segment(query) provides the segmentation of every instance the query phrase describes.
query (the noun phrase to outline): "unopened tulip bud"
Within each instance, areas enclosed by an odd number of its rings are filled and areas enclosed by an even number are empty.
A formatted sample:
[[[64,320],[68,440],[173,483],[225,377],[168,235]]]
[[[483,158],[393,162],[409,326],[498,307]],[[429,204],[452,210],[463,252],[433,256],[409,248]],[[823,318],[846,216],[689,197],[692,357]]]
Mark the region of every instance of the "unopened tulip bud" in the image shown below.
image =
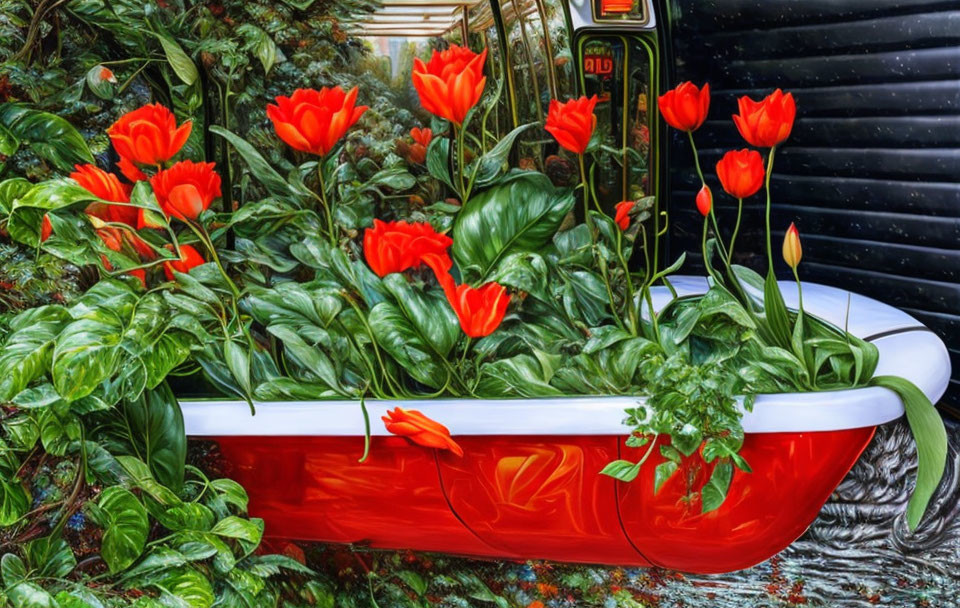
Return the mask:
[[[794,223],[791,223],[785,235],[783,245],[783,256],[785,261],[792,269],[796,269],[800,262],[802,257],[802,250],[799,233]]]
[[[713,200],[712,192],[708,186],[704,184],[696,196],[696,205],[698,210],[704,217],[708,216],[712,208]]]

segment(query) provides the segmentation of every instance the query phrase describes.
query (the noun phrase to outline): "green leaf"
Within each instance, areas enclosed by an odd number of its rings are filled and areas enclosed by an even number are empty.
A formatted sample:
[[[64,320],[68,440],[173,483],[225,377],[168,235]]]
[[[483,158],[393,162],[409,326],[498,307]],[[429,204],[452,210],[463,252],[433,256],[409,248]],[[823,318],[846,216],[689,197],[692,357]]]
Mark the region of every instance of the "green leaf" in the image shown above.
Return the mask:
[[[451,175],[449,162],[450,156],[450,141],[445,137],[435,137],[429,144],[425,163],[429,174],[449,187],[452,191],[457,192],[458,190],[453,184],[453,179]]]
[[[732,479],[733,471],[733,464],[728,460],[720,460],[716,464],[709,480],[702,490],[701,494],[702,498],[702,513],[707,513],[715,510],[721,506],[725,499]]]
[[[435,389],[443,387],[450,378],[452,373],[448,368],[445,359],[431,346],[430,341],[410,319],[405,315],[403,311],[392,303],[383,302],[374,306],[369,315],[368,320],[378,344],[385,350],[417,381]]]
[[[223,478],[210,481],[210,486],[227,504],[232,505],[240,512],[244,513],[247,511],[249,498],[246,491],[240,484],[230,479]]]
[[[25,389],[36,380],[44,376],[50,371],[53,351],[56,339],[69,320],[69,315],[64,308],[57,306],[42,306],[22,313],[11,320],[9,329],[11,333],[0,351],[0,401],[11,399]]]
[[[238,385],[244,392],[249,399],[252,394],[252,387],[250,373],[250,358],[248,352],[244,347],[239,345],[231,339],[224,340],[224,359],[229,370]]]
[[[164,35],[157,34],[157,37],[164,51],[166,58],[177,77],[186,85],[191,85],[198,79],[199,75],[197,68],[193,61],[183,50],[178,43]]]
[[[33,583],[23,582],[18,584],[6,591],[6,596],[13,608],[59,608],[57,603],[52,596],[40,587]]]
[[[21,194],[13,203],[8,222],[8,228],[11,238],[31,247],[37,247],[40,243],[40,231],[43,215],[47,212],[100,200],[92,194],[71,180],[55,179],[39,183]]]
[[[117,317],[104,310],[73,322],[64,329],[58,339],[54,350],[52,371],[53,383],[59,393],[66,401],[73,401],[91,394],[101,383],[119,371],[123,325]]]
[[[922,391],[911,382],[903,378],[892,376],[876,376],[871,381],[871,385],[884,387],[896,393],[902,400],[905,408],[907,419],[917,447],[918,464],[916,484],[907,506],[907,521],[910,529],[915,530],[919,524],[930,500],[940,483],[944,473],[947,455],[947,436],[943,421],[935,407]]]
[[[33,184],[24,178],[12,178],[0,182],[0,215],[5,215],[9,214],[13,207],[14,201],[21,197],[28,191],[33,188]]]
[[[262,538],[264,526],[262,519],[246,519],[236,516],[230,516],[221,520],[211,529],[211,533],[226,538],[230,538],[238,541],[246,554],[249,555],[259,544]]]
[[[788,312],[774,273],[770,270],[764,282],[764,316],[774,345],[787,349],[791,349],[791,332]]]
[[[170,595],[183,601],[185,606],[192,608],[210,608],[213,604],[215,597],[211,582],[200,572],[187,566],[172,571],[163,578],[152,584]],[[167,601],[165,605],[171,605]]]
[[[18,138],[8,129],[4,126],[0,124],[0,155],[8,157],[13,156],[19,148],[20,143]],[[0,209],[2,209],[2,203],[0,203]],[[0,164],[0,169],[2,169],[2,164]]]
[[[469,269],[477,276],[486,277],[504,257],[516,252],[536,252],[549,243],[576,200],[572,191],[555,189],[547,177],[540,173],[520,173],[509,174],[495,186],[468,201],[458,216],[453,231],[453,254],[462,272]]]
[[[179,404],[168,384],[163,383],[156,388],[145,392],[138,399],[125,401],[121,409],[131,444],[146,463],[155,479],[178,493],[183,484],[187,445],[183,418]]]
[[[263,157],[255,148],[244,139],[221,127],[215,125],[209,127],[209,131],[224,138],[229,142],[245,161],[252,175],[272,194],[285,200],[296,202],[309,195],[287,182]]]
[[[284,346],[284,356],[288,357],[308,371],[312,378],[308,377],[307,381],[320,380],[330,388],[342,394],[347,394],[341,383],[337,370],[329,356],[318,347],[307,344],[293,326],[284,324],[270,325],[267,331],[282,341]]]
[[[631,482],[636,478],[639,472],[641,464],[640,462],[635,463],[625,460],[615,460],[604,467],[600,473],[614,478],[624,482]]]
[[[498,143],[478,160],[477,176],[475,183],[475,187],[484,187],[493,183],[496,179],[504,165],[516,139],[521,133],[538,123],[530,123],[517,127],[504,136]],[[468,167],[468,173],[473,170]]]
[[[655,467],[654,486],[654,493],[657,495],[665,482],[677,471],[679,467],[677,463],[670,460],[666,460]]]
[[[14,104],[0,104],[0,121],[22,144],[26,144],[39,156],[51,162],[60,170],[66,172],[72,171],[75,164],[94,163],[94,158],[81,134],[65,119],[55,114],[39,111]]]
[[[63,402],[61,397],[50,383],[44,383],[44,384],[23,390],[12,398],[12,402],[20,408],[42,408]]]
[[[30,541],[24,545],[24,551],[34,576],[42,578],[66,578],[78,564],[70,546],[64,539],[47,536]]]
[[[525,353],[510,358],[502,359],[483,364],[480,371],[480,376],[476,389],[478,395],[494,397],[518,397],[531,398],[557,396],[562,396],[562,392],[549,384],[554,372],[560,361],[560,355],[541,355],[540,359]],[[546,359],[550,360],[544,365]]]
[[[0,560],[0,574],[2,574],[2,580],[5,587],[13,587],[16,583],[25,579],[27,575],[26,566],[20,557],[13,553],[6,553]]]
[[[146,510],[134,494],[122,487],[114,486],[104,490],[97,504],[107,519],[101,543],[101,555],[108,566],[111,573],[116,573],[126,569],[142,554],[148,535],[149,524]]]
[[[424,291],[413,288],[403,275],[394,272],[383,279],[384,286],[395,296],[397,305],[402,311],[405,317],[410,320],[435,353],[442,357],[446,357],[455,345],[460,335],[460,326],[456,315],[444,296],[438,290]]]

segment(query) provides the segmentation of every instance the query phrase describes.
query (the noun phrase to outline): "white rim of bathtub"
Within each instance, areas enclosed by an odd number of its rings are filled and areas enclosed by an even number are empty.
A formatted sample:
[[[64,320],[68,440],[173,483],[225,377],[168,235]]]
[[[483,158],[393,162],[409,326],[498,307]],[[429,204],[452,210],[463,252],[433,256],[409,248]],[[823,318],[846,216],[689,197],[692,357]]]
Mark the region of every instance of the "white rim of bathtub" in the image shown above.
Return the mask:
[[[389,435],[379,417],[394,407],[417,410],[448,427],[452,435],[623,435],[627,430],[625,409],[641,406],[644,399],[632,396],[577,397],[497,400],[477,399],[369,400],[365,403],[370,420],[370,433],[375,436]],[[943,342],[914,318],[886,304],[836,288],[810,283],[802,284],[806,311],[876,344],[880,352],[877,375],[897,375],[914,382],[934,403],[945,393],[951,374],[949,355]],[[366,423],[358,400],[255,402],[255,415],[244,400],[185,400],[180,402],[188,436],[364,436]],[[831,431],[876,426],[899,418],[905,410],[897,394],[879,386],[837,391],[758,395],[752,411],[744,412],[742,424],[746,433],[803,432]],[[679,296],[703,294],[707,282],[699,277],[675,277],[671,282]],[[787,306],[796,306],[797,295],[793,282],[780,282]],[[656,288],[655,307],[660,310],[672,297],[667,288]]]

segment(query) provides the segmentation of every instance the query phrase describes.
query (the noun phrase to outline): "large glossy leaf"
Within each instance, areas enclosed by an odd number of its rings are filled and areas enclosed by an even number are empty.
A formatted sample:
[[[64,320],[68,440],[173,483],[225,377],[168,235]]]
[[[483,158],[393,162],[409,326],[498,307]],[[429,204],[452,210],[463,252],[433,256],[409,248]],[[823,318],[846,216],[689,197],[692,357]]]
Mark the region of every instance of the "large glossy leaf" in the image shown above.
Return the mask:
[[[24,551],[34,575],[44,578],[64,578],[76,567],[77,561],[70,546],[64,539],[57,537],[45,536],[29,542],[24,545]]]
[[[175,491],[179,491],[183,483],[187,444],[182,414],[178,402],[168,384],[162,383],[157,388],[144,392],[139,399],[125,401],[121,409],[130,435],[129,439],[136,453],[149,467],[154,478]]]
[[[0,350],[0,401],[11,399],[29,386],[34,381],[44,376],[50,371],[55,340],[69,320],[69,315],[64,308],[57,306],[44,306],[23,312],[10,322],[11,335]]]
[[[198,78],[199,74],[195,64],[175,40],[164,35],[157,34],[157,37],[163,49],[168,62],[176,75],[185,85],[192,85]]]
[[[277,324],[311,324],[318,327],[327,327],[339,313],[344,304],[337,288],[325,286],[288,282],[279,284],[269,289],[252,287],[244,303],[258,321],[266,325]]]
[[[5,125],[8,130],[22,142],[28,142],[29,147],[39,156],[49,161],[62,171],[70,172],[75,164],[93,163],[94,159],[85,141],[78,131],[65,119],[55,114],[35,110],[13,104],[3,104],[0,108],[0,124]]]
[[[209,131],[221,136],[229,142],[245,161],[252,175],[272,194],[280,198],[296,202],[309,194],[290,184],[274,169],[252,145],[242,138],[219,126],[210,126]]]
[[[5,591],[10,604],[14,608],[59,608],[58,604],[46,591],[36,584],[28,582],[22,582]]]
[[[12,178],[0,182],[0,215],[4,215],[9,214],[13,207],[13,202],[33,188],[33,184],[24,178]]]
[[[395,296],[397,305],[438,355],[446,357],[454,346],[461,333],[458,319],[443,294],[436,290],[426,292],[413,288],[402,274],[392,273],[383,279],[385,287]]]
[[[538,173],[517,172],[506,176],[500,183],[468,201],[457,217],[453,232],[453,253],[460,268],[474,277],[486,277],[501,260],[512,253],[537,251],[549,242],[574,204],[574,194],[568,189],[555,189],[547,177]]]
[[[85,204],[99,199],[73,181],[64,179],[55,179],[39,183],[20,195],[13,202],[7,227],[12,239],[32,247],[37,247],[40,243],[40,230],[42,219],[45,213],[78,204]]]
[[[15,522],[29,510],[31,502],[30,495],[25,489],[22,483],[17,479],[0,479],[0,526],[4,527],[9,526]]]
[[[165,597],[164,605],[171,606],[183,605],[192,608],[208,608],[214,604],[214,592],[209,579],[200,572],[188,566],[172,570],[162,579],[152,584],[183,603],[181,604],[173,603]]]
[[[119,347],[122,339],[123,325],[117,317],[106,311],[100,311],[91,314],[68,325],[62,332],[54,349],[52,373],[54,386],[63,398],[70,402],[91,394],[102,382],[115,374],[119,369],[122,351]]]
[[[400,308],[390,302],[383,302],[373,307],[368,320],[379,345],[385,350],[418,382],[436,389],[443,387],[449,380],[451,373],[444,360],[431,345],[429,340],[405,314]]]
[[[498,360],[491,363],[484,364],[480,373],[480,380],[476,389],[477,394],[482,396],[499,397],[503,396],[533,398],[563,395],[560,391],[549,384],[554,372],[560,361],[560,356],[537,352],[537,357],[525,354],[517,355],[511,358]]]
[[[142,553],[148,536],[149,524],[146,510],[134,494],[122,487],[113,486],[104,490],[99,499],[98,505],[105,518],[101,547],[101,554],[111,573],[117,573],[129,567]]]
[[[537,123],[530,123],[525,125],[518,126],[506,135],[491,149],[479,159],[476,168],[477,172],[475,184],[476,187],[484,187],[493,183],[504,165],[516,139],[523,132]],[[472,164],[469,169],[472,173],[474,169]]]
[[[947,436],[942,418],[935,407],[921,390],[907,380],[894,376],[878,376],[872,379],[871,384],[889,389],[897,393],[904,403],[907,419],[917,447],[918,463],[916,485],[907,505],[907,522],[911,530],[915,530],[919,523],[933,494],[939,485],[944,473],[947,454]]]

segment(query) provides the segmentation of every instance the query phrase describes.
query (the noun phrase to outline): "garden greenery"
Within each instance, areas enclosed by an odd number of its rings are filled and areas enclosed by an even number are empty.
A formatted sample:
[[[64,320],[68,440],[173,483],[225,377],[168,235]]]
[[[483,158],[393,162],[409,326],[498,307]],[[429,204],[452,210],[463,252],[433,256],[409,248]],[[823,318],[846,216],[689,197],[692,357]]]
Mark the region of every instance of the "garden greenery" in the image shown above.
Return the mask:
[[[349,139],[351,127],[361,128],[374,92],[363,87],[282,90],[266,111],[276,136],[292,149],[284,156],[259,144],[265,133],[241,136],[228,119],[183,120],[203,103],[194,56],[213,62],[222,118],[251,103],[231,85],[255,57],[265,71],[281,68],[281,53],[259,27],[239,28],[184,52],[174,32],[190,27],[190,16],[166,20],[85,0],[69,3],[76,18],[136,41],[127,52],[162,62],[171,100],[117,113],[101,128],[120,158],[111,171],[67,120],[28,101],[0,105],[0,142],[12,157],[23,144],[54,167],[42,180],[15,176],[0,182],[1,222],[12,241],[97,274],[68,302],[39,302],[4,318],[0,350],[0,400],[3,404],[0,515],[5,547],[0,569],[7,599],[13,606],[323,606],[330,593],[303,564],[284,556],[257,554],[264,523],[248,516],[244,489],[188,464],[182,416],[168,381],[179,376],[249,401],[342,399],[459,397],[478,398],[637,395],[639,404],[628,412],[627,445],[659,450],[665,459],[656,469],[657,488],[692,457],[712,471],[704,487],[690,489],[690,507],[707,512],[722,505],[735,469],[751,470],[739,453],[744,438],[739,417],[761,393],[832,390],[877,384],[901,395],[921,455],[918,483],[906,515],[915,528],[943,471],[946,453],[943,426],[926,396],[903,379],[875,376],[876,347],[784,304],[773,270],[769,180],[777,148],[789,135],[795,112],[792,97],[778,91],[762,101],[742,100],[736,123],[748,143],[767,152],[740,153],[718,170],[726,191],[741,201],[764,188],[767,198],[767,276],[730,263],[740,220],[729,234],[719,227],[706,181],[696,202],[704,218],[702,252],[711,284],[704,296],[676,299],[656,314],[651,293],[685,263],[682,256],[665,267],[657,257],[668,220],[660,200],[623,201],[612,218],[599,204],[589,167],[604,150],[594,133],[593,98],[552,104],[544,126],[581,169],[579,187],[556,186],[544,173],[510,167],[510,152],[526,124],[497,139],[487,124],[499,91],[484,78],[485,56],[455,45],[413,65],[413,84],[425,109],[437,117],[407,141],[407,161],[390,152],[372,156]],[[693,137],[709,111],[709,89],[686,83],[659,99],[667,123]],[[392,412],[387,428],[433,448],[460,450],[440,426],[414,412]],[[79,85],[110,99],[132,83],[98,62]],[[67,483],[53,501],[34,495],[23,480],[54,462]],[[98,544],[81,555],[69,540],[80,518],[100,532]],[[626,482],[636,477],[644,460],[612,462],[603,472]],[[801,257],[799,234],[791,228],[782,253],[795,274]],[[269,582],[282,571],[305,582],[294,589]],[[221,165],[203,162],[216,149]]]

